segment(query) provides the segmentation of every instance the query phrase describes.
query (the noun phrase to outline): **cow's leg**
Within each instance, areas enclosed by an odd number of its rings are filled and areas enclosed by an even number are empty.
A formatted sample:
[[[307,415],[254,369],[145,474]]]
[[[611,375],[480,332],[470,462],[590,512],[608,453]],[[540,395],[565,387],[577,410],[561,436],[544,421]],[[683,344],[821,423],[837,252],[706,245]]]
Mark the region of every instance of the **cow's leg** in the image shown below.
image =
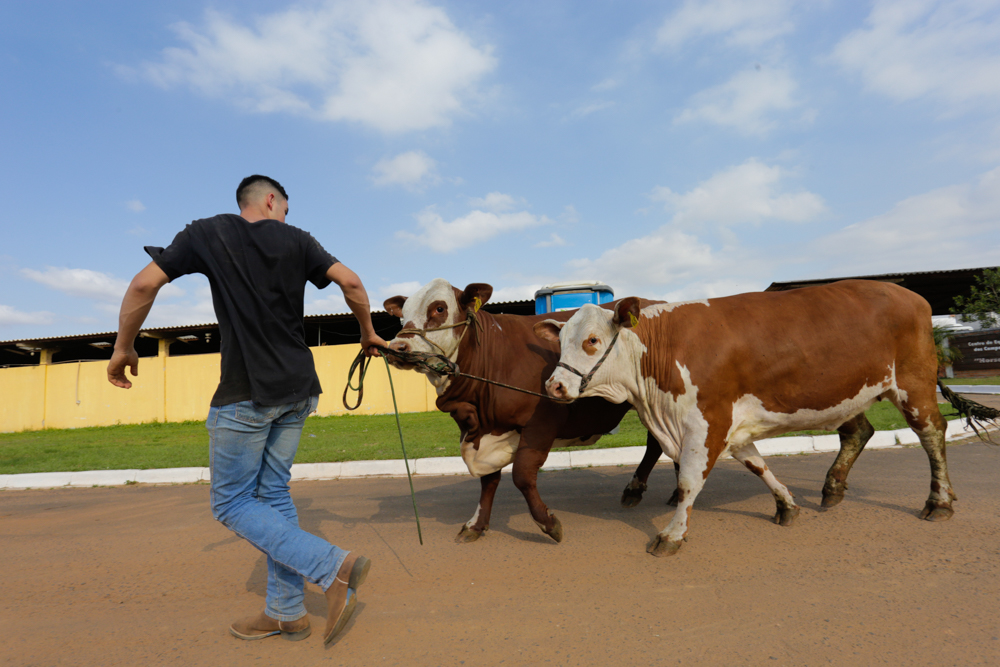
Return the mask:
[[[679,550],[688,530],[688,521],[693,504],[718,456],[723,446],[709,448],[704,440],[698,442],[685,441],[682,446],[678,484],[678,503],[677,508],[668,526],[653,538],[647,547],[647,552],[655,556],[666,556],[673,555]]]
[[[557,542],[562,542],[563,534],[561,524],[557,518],[549,512],[547,507],[541,498],[537,488],[537,477],[539,469],[544,463],[547,457],[547,451],[542,451],[525,446],[522,439],[522,444],[515,453],[512,472],[514,484],[523,494],[527,502],[532,517],[541,530]]]
[[[753,443],[752,443],[733,453],[734,458],[744,464],[749,470],[762,479],[771,491],[776,501],[777,511],[773,521],[783,526],[790,526],[799,513],[800,509],[795,503],[793,497],[785,486],[779,482],[769,469]]]
[[[663,451],[659,443],[652,434],[647,431],[646,451],[631,481],[625,488],[622,494],[621,501],[622,506],[628,508],[637,506],[641,501],[643,493],[646,491],[648,478],[651,472]]]
[[[671,496],[667,501],[667,505],[676,507],[678,503],[679,499],[679,486],[674,485],[676,486]],[[673,465],[675,473],[675,481],[679,481],[680,471],[680,465],[677,461],[673,461]]]
[[[475,514],[463,527],[455,540],[458,543],[474,542],[488,530],[494,497],[501,478],[501,471],[494,472],[481,477],[481,497]]]
[[[822,506],[828,508],[839,504],[843,499],[845,490],[848,488],[847,477],[854,463],[875,431],[863,412],[843,424],[837,429],[840,439],[840,452],[828,472],[822,491]]]
[[[931,492],[919,517],[931,521],[943,521],[953,517],[952,501],[957,499],[948,475],[945,440],[946,428],[946,421],[940,414],[936,400],[936,393],[932,392],[933,399],[920,401],[913,395],[918,392],[910,392],[907,401],[900,401],[898,405],[908,424],[916,433],[929,459],[932,474]]]

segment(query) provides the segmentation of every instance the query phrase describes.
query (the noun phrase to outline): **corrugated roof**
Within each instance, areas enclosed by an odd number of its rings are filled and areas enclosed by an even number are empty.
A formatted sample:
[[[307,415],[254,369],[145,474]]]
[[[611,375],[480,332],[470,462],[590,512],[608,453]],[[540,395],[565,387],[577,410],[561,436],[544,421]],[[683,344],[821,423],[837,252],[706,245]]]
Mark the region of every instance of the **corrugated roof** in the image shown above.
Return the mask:
[[[6,340],[0,341],[0,346],[34,343],[53,343],[100,338],[115,337],[118,331],[106,331],[83,334],[60,336],[46,336]],[[139,333],[156,333],[206,329],[219,327],[217,322],[210,323],[186,324],[169,326],[142,328]],[[327,318],[353,318],[353,313],[348,311],[343,313],[314,314],[303,317],[305,321]],[[497,306],[521,304],[533,304],[532,300],[513,300],[502,302],[490,302],[490,306]],[[388,316],[385,310],[374,310],[371,314]]]

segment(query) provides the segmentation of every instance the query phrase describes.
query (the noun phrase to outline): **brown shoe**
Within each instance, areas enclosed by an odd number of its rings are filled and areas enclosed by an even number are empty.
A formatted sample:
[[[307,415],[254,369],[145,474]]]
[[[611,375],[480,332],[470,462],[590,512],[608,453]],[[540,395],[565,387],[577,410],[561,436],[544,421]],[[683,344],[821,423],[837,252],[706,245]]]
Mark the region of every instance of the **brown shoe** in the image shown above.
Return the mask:
[[[279,621],[270,617],[262,611],[259,615],[243,618],[233,623],[229,630],[230,634],[240,639],[247,640],[256,640],[280,634],[289,641],[296,641],[304,639],[310,635],[311,631],[308,617],[304,617],[295,621]]]
[[[357,601],[357,588],[364,583],[371,565],[371,560],[363,556],[353,556],[349,555],[338,572],[334,582],[325,593],[328,603],[328,611],[327,622],[324,634],[324,644],[328,645],[344,628],[354,613]]]

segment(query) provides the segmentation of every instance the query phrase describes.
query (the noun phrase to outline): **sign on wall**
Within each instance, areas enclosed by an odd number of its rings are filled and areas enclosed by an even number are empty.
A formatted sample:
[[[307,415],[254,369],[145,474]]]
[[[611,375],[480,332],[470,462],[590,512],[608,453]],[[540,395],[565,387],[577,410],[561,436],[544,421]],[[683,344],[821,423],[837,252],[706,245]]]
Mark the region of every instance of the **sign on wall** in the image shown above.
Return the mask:
[[[953,364],[953,368],[956,372],[961,371],[983,371],[1000,369],[1000,329],[968,334],[955,335],[950,340],[951,347],[956,348],[960,351],[962,356],[961,360]]]

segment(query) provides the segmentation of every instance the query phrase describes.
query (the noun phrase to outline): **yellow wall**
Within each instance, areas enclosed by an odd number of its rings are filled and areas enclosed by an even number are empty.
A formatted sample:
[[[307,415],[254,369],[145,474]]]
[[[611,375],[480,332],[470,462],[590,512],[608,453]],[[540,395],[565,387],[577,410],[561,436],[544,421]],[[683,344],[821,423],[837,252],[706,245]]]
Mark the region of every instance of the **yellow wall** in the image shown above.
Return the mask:
[[[205,420],[219,378],[220,354],[207,354],[175,357],[145,357],[140,359],[138,377],[131,377],[133,388],[123,391],[107,382],[106,361],[81,362],[0,369],[0,432],[165,421]],[[354,345],[311,347],[324,393],[320,398],[318,415],[347,414],[342,398],[349,368],[359,348]],[[393,370],[392,376],[400,412],[435,411],[435,391],[424,376],[412,371]],[[384,361],[374,358],[366,378],[363,404],[354,412],[358,414],[385,414],[394,411]],[[348,398],[352,405],[358,398],[352,391]]]
[[[210,402],[218,384],[220,375],[220,354],[204,354],[166,358],[166,421],[175,422],[193,420],[203,420],[207,418]]]
[[[0,431],[17,431],[40,428],[45,417],[45,367],[33,366],[27,367],[0,369]]]

